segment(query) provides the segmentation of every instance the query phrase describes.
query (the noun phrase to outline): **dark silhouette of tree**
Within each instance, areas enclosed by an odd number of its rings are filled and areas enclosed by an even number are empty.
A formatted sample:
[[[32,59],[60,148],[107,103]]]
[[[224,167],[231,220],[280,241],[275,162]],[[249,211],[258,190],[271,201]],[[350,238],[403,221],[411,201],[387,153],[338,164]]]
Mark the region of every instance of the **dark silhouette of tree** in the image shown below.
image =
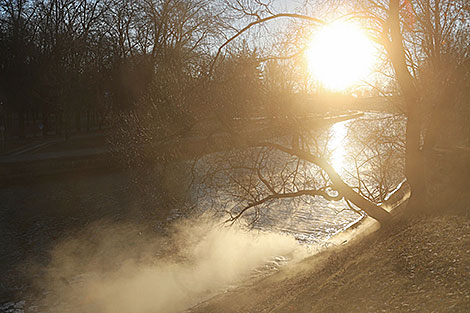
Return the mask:
[[[455,69],[468,63],[468,5],[463,1],[413,1],[386,0],[382,1],[358,1],[354,3],[355,9],[349,18],[362,18],[374,31],[376,41],[383,45],[395,75],[405,106],[407,120],[406,124],[405,157],[405,173],[412,190],[413,207],[424,207],[426,197],[425,172],[425,152],[428,145],[431,149],[435,145],[437,133],[442,133],[444,124],[438,120],[444,117],[443,104],[452,99],[452,95],[462,93],[456,91],[454,79]],[[361,202],[365,199],[356,193],[352,193],[323,157],[298,144],[299,136],[294,136],[290,146],[271,143],[252,143],[271,147],[317,165],[327,172],[333,184],[333,188],[347,199],[352,200],[374,218],[385,222],[388,218],[388,214],[370,202]],[[254,10],[260,14],[244,13],[253,21],[240,29],[220,46],[218,54],[229,44],[248,30],[276,19],[288,18],[321,22],[313,16],[287,13],[277,13],[272,10]],[[276,190],[265,184],[271,194],[265,198],[255,197],[245,209],[250,209],[259,205],[266,199],[270,200],[278,194]],[[436,90],[443,95],[427,103],[426,92]],[[443,63],[445,47],[455,55]],[[252,8],[248,8],[238,1],[239,12],[253,12]],[[291,121],[289,132],[298,132],[298,128],[294,127],[295,121]],[[432,80],[424,75],[426,68],[431,69]],[[423,118],[428,115],[431,122],[426,126]],[[465,79],[459,85],[461,90],[465,89],[464,85],[468,83]],[[288,195],[297,196],[300,189]],[[316,194],[319,189],[306,191]],[[425,86],[432,81],[433,87]],[[290,56],[278,56],[282,59]],[[334,1],[328,3],[332,6]],[[258,178],[263,182],[262,177]]]
[[[455,81],[457,68],[465,67],[468,57],[468,22],[469,14],[467,1],[427,1],[422,0],[406,1],[391,0],[389,1],[363,1],[361,6],[374,27],[378,41],[384,45],[392,66],[405,103],[407,119],[406,134],[406,176],[412,188],[413,198],[417,207],[425,207],[426,173],[425,160],[437,142],[437,137],[450,127],[448,116],[455,110],[457,90]],[[464,89],[465,81],[459,81],[460,89]],[[459,137],[458,132],[453,132],[453,139]]]
[[[269,2],[259,1],[155,0],[0,0],[0,100],[4,105],[5,135],[24,137],[35,133],[34,122],[42,121],[45,135],[53,132],[69,137],[72,133],[108,125],[115,126],[113,139],[115,151],[126,151],[125,162],[139,166],[156,159],[166,163],[181,157],[182,152],[170,150],[168,142],[189,144],[189,138],[208,136],[206,153],[236,148],[250,150],[254,146],[260,157],[274,150],[293,158],[322,168],[317,172],[329,177],[314,186],[306,181],[297,186],[298,172],[293,180],[280,180],[293,185],[281,193],[278,183],[267,181],[262,162],[250,168],[264,189],[255,197],[251,197],[246,207],[253,208],[262,201],[308,194],[333,199],[343,196],[382,222],[389,218],[389,214],[374,203],[383,200],[384,191],[371,192],[368,197],[360,186],[349,187],[327,162],[327,156],[314,144],[316,136],[300,124],[305,114],[296,107],[295,99],[308,89],[306,80],[299,80],[300,61],[310,28],[325,24],[323,20],[309,13],[306,0],[305,13],[278,13]],[[360,19],[371,32],[371,36],[384,47],[386,59],[393,70],[394,82],[399,88],[406,116],[405,169],[417,206],[423,206],[426,190],[426,160],[436,146],[468,143],[470,130],[467,126],[457,139],[456,125],[468,125],[469,10],[466,0],[362,0],[348,1],[321,1],[331,9],[348,6],[352,13],[343,18]],[[276,36],[272,50],[267,34]],[[279,25],[285,28],[287,35],[278,35]],[[376,182],[386,185],[387,174]],[[380,150],[380,155],[385,156],[391,151]],[[271,33],[268,25],[277,25]],[[274,24],[281,20],[290,22]]]

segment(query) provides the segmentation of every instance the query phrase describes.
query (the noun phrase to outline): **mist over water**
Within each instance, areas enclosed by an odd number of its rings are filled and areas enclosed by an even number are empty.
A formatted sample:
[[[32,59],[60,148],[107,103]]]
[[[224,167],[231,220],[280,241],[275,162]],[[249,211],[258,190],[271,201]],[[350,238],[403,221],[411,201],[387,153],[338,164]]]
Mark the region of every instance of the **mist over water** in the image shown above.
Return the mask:
[[[308,255],[307,249],[299,244],[291,237],[272,233],[248,232],[236,226],[228,227],[221,224],[199,219],[190,221],[178,222],[168,236],[145,236],[137,226],[96,224],[83,231],[79,236],[65,240],[52,251],[50,264],[44,277],[37,282],[38,288],[45,290],[45,297],[41,305],[50,312],[133,312],[137,313],[156,312],[180,312],[250,276],[255,268],[277,266],[276,260],[300,260]]]
[[[138,313],[153,312],[181,312],[216,294],[240,284],[248,278],[272,273],[284,263],[303,259],[330,237],[361,217],[352,211],[342,209],[346,206],[344,202],[329,202],[321,198],[315,198],[307,201],[276,203],[264,209],[263,213],[250,231],[236,225],[229,227],[207,212],[209,217],[195,217],[191,219],[178,220],[163,234],[152,226],[133,223],[99,221],[82,229],[78,234],[63,240],[52,249],[47,267],[41,267],[42,277],[34,279],[39,303],[37,312],[134,312]],[[332,164],[339,166],[338,171],[348,165],[344,139],[350,122],[345,122],[332,129]],[[211,207],[205,203],[213,200],[215,207],[224,209],[223,205],[230,202],[213,197],[213,193],[208,193],[209,198],[200,200],[199,207]],[[32,268],[32,275],[39,270]]]

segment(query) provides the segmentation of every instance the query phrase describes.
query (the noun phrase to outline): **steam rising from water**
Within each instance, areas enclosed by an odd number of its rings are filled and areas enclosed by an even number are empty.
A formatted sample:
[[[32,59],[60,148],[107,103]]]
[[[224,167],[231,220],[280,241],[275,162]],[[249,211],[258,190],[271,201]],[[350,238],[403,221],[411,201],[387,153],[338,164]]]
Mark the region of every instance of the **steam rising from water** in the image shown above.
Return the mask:
[[[103,312],[107,313],[132,312],[138,313],[157,312],[180,312],[248,276],[253,269],[280,255],[295,259],[304,258],[308,253],[292,237],[274,234],[247,232],[235,227],[231,228],[208,222],[197,221],[181,223],[173,229],[172,235],[166,237],[152,238],[147,237],[134,226],[128,225],[115,226],[99,224],[94,225],[75,238],[67,240],[55,248],[52,254],[52,260],[45,279],[41,283],[41,287],[51,290],[44,301],[50,312]]]

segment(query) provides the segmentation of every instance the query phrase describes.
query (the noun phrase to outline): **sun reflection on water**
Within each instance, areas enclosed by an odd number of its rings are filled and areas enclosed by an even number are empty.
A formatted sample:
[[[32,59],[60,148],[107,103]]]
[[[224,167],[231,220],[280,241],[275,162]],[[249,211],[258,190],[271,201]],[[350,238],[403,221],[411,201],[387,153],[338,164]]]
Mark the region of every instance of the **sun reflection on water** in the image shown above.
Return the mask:
[[[345,146],[345,140],[347,133],[347,129],[346,122],[341,122],[333,125],[330,129],[329,139],[328,144],[328,149],[330,152],[330,156],[329,160],[334,169],[340,174],[344,171],[344,166],[346,153]]]

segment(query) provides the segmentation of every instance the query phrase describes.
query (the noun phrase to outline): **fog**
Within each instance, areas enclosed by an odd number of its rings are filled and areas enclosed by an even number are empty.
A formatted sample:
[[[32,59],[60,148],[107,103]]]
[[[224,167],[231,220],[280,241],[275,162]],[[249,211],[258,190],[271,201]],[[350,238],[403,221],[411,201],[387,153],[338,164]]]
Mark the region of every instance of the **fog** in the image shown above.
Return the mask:
[[[42,305],[52,312],[133,312],[137,313],[156,312],[180,312],[252,276],[255,268],[277,267],[276,256],[277,260],[288,259],[292,262],[304,258],[308,253],[306,248],[298,244],[292,237],[244,230],[236,226],[228,227],[223,224],[200,219],[176,223],[166,236],[157,235],[149,229],[130,224],[111,224],[102,222],[91,225],[78,234],[61,242],[51,252],[51,259],[44,276],[36,282],[38,290],[42,290]]]

